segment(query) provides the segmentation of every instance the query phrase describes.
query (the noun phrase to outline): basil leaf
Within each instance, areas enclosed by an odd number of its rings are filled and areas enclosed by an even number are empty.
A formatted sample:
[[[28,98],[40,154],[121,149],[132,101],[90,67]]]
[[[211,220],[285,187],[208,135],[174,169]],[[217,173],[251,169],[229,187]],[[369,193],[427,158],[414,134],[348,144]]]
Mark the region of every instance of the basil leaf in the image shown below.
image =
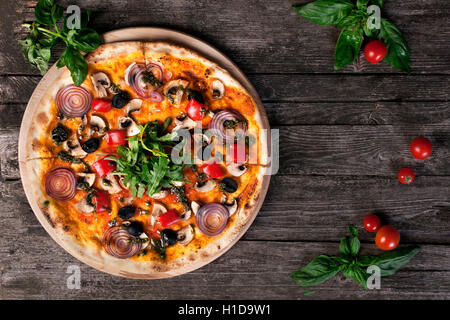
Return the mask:
[[[349,225],[349,231],[351,235],[349,237],[345,237],[341,239],[340,246],[340,252],[342,256],[347,257],[354,257],[358,255],[360,248],[360,242],[358,238],[358,232],[356,228],[352,225]]]
[[[48,25],[53,25],[54,23],[52,13],[57,9],[53,8],[56,7],[55,2],[54,0],[39,0],[35,8],[35,17],[37,21],[41,24]]]
[[[395,274],[395,272],[405,264],[409,262],[420,250],[418,246],[401,247],[378,256],[363,256],[358,259],[358,265],[363,266],[367,266],[374,265],[378,266],[381,270],[381,276],[387,276]]]
[[[379,36],[382,41],[386,44],[388,51],[387,55],[384,60],[396,69],[410,73],[411,72],[410,51],[408,45],[403,36],[401,32],[395,25],[391,23],[382,17],[381,22],[381,28]]]
[[[381,8],[384,6],[384,0],[371,0],[370,3],[374,5],[376,5]]]
[[[363,36],[361,30],[358,26],[348,26],[343,28],[337,42],[335,50],[335,60],[334,69],[338,70],[356,60],[363,40]]]
[[[354,4],[349,0],[317,0],[313,2],[305,5],[299,6],[293,6],[294,10],[301,16],[306,19],[317,24],[324,25],[335,25],[339,23],[342,19],[350,13],[354,6]]]
[[[347,277],[349,277],[359,283],[365,289],[367,289],[367,280],[369,276],[362,268],[355,265],[349,267],[344,270],[343,274]]]
[[[338,22],[337,26],[340,27],[355,25],[361,23],[363,18],[362,16],[355,13],[351,13],[345,17]]]
[[[324,255],[321,255],[316,258],[312,260],[309,264],[297,271],[291,274],[290,277],[297,282],[300,286],[309,286],[319,284],[331,278],[337,274],[345,265],[339,265],[335,260],[328,256]]]
[[[93,51],[98,48],[101,44],[101,39],[99,35],[95,30],[88,28],[84,28],[77,32],[74,30],[69,31],[67,39],[71,45],[72,45],[77,49],[87,53]]]
[[[70,71],[73,81],[76,86],[80,86],[85,79],[88,73],[88,66],[82,54],[71,46],[68,46],[63,54],[65,59],[63,59],[64,63]]]
[[[365,11],[367,8],[369,1],[370,0],[357,0],[356,5],[358,9],[363,10]]]

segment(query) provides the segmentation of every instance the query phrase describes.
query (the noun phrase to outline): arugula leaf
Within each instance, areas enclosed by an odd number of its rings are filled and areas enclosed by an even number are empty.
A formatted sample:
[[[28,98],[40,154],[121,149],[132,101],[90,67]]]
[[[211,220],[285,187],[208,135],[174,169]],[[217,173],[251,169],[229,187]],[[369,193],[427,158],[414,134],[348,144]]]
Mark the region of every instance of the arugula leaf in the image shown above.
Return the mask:
[[[335,50],[335,60],[334,69],[338,70],[356,60],[363,40],[363,36],[361,30],[359,26],[345,26],[342,30],[337,42]]]
[[[403,36],[400,30],[393,24],[386,19],[382,18],[381,21],[381,28],[379,36],[382,41],[386,44],[388,51],[387,55],[384,60],[388,63],[393,67],[399,70],[404,71],[411,73],[410,51],[408,45]]]
[[[350,13],[354,6],[354,4],[349,0],[317,0],[313,2],[305,5],[297,6],[293,6],[294,10],[301,16],[306,19],[317,24],[324,25],[335,25],[339,23],[342,19]]]
[[[333,258],[325,255],[320,255],[304,267],[290,275],[291,278],[296,281],[299,285],[304,286],[309,286],[319,284],[335,276],[342,268]]]

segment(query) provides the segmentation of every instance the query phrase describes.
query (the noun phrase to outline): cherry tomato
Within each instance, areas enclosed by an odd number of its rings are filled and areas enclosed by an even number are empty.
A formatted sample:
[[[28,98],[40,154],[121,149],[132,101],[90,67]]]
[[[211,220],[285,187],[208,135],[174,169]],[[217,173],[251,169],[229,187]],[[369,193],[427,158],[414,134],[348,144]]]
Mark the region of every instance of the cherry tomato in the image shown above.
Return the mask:
[[[94,99],[92,103],[92,110],[99,112],[107,112],[111,110],[112,108],[112,101],[108,100],[102,100]]]
[[[197,121],[201,121],[207,109],[207,107],[193,99],[192,100],[191,98],[186,107],[186,111],[189,117],[193,120]]]
[[[247,161],[247,149],[246,145],[242,144],[241,145],[235,144],[231,145],[230,146],[230,153],[231,161],[237,163],[243,163]]]
[[[398,173],[398,178],[401,183],[406,184],[410,184],[414,181],[415,177],[415,174],[413,170],[408,168],[402,168]]]
[[[410,145],[410,151],[414,158],[419,159],[424,159],[428,158],[431,154],[433,149],[430,140],[424,137],[418,137],[413,140],[412,141]]]
[[[384,59],[387,54],[387,48],[385,44],[382,41],[378,40],[373,40],[368,43],[367,44],[364,49],[364,53],[367,61],[374,64],[378,63]]]
[[[109,195],[107,191],[97,191],[94,196],[93,199],[93,201],[96,206],[96,212],[98,213],[107,211],[110,207]]]
[[[107,132],[106,136],[106,140],[108,145],[123,145],[127,144],[126,136],[126,132],[123,130],[111,130]]]
[[[366,216],[365,216],[363,220],[363,225],[366,231],[367,230],[369,232],[377,232],[381,225],[381,222],[378,216],[374,214],[370,214]]]
[[[202,167],[201,166],[203,172],[208,175],[209,178],[212,179],[218,178],[224,175],[222,168],[220,165],[214,162],[215,163],[207,164],[203,164]]]
[[[388,225],[386,225],[381,227],[377,233],[375,238],[375,242],[377,247],[383,250],[391,250],[395,249],[398,245],[400,241],[400,234],[398,230],[392,226]]]
[[[116,166],[114,162],[109,160],[103,159],[101,159],[92,164],[92,166],[99,177],[102,178],[116,169]]]
[[[158,217],[159,221],[161,224],[161,226],[165,228],[166,227],[170,225],[179,221],[180,221],[180,219],[176,210],[175,209],[171,209],[164,213],[159,215]]]

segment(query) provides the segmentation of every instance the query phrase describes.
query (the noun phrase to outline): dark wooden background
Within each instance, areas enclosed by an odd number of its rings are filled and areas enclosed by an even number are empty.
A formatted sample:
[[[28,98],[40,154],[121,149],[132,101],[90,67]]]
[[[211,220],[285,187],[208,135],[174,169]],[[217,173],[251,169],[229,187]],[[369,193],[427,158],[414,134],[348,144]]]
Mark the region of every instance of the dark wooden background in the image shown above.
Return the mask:
[[[24,61],[18,41],[26,36],[21,24],[33,20],[33,0],[2,0],[0,7],[0,298],[97,298],[180,299],[314,299],[358,298],[377,299],[450,299],[450,107],[449,103],[450,81],[450,0],[388,0],[383,13],[394,21],[404,33],[412,52],[412,75],[395,72],[387,64],[369,65],[363,60],[338,72],[333,72],[333,52],[338,33],[337,28],[316,26],[300,18],[291,8],[291,4],[307,2],[300,0],[234,0],[228,1],[170,0],[80,0],[62,1],[63,5],[74,4],[94,11],[93,27],[102,32],[130,26],[160,26],[186,32],[207,41],[224,52],[247,74],[262,98],[272,126],[280,130],[280,172],[274,176],[262,210],[247,234],[230,251],[214,262],[194,272],[167,280],[147,281],[123,279],[97,271],[77,261],[56,244],[40,225],[29,207],[22,188],[17,161],[17,144],[20,122],[28,100],[41,76]],[[320,253],[337,254],[339,240],[347,231],[348,223],[360,225],[364,214],[377,212],[385,221],[401,229],[402,244],[419,244],[422,249],[420,254],[394,276],[382,279],[381,290],[363,291],[357,284],[341,275],[315,288],[312,295],[304,295],[304,291],[287,276]],[[408,152],[409,141],[419,134],[431,138],[435,149],[432,156],[424,161],[415,161]],[[81,269],[81,290],[69,290],[66,286],[68,265],[79,265]],[[404,186],[397,181],[396,172],[403,166],[414,168],[418,177],[412,186]],[[380,253],[373,245],[373,235],[362,232],[364,252]]]

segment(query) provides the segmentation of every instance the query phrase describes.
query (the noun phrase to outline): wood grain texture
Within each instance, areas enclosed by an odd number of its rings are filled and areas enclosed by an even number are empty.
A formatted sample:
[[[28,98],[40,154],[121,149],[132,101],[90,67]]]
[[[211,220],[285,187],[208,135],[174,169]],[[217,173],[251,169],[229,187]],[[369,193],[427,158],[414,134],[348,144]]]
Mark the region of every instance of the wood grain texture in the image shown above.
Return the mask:
[[[412,50],[412,76],[397,72],[385,63],[370,65],[363,60],[338,72],[333,72],[333,52],[338,33],[337,28],[317,26],[301,18],[290,8],[307,0],[154,1],[138,0],[61,0],[62,5],[75,3],[94,12],[93,27],[102,32],[130,26],[153,26],[168,27],[194,35],[212,44],[229,56],[248,76],[263,100],[272,126],[280,131],[280,172],[272,180],[263,208],[244,238],[226,254],[211,264],[194,272],[168,280],[144,281],[117,278],[97,271],[77,261],[55,243],[36,220],[25,198],[17,166],[17,139],[21,118],[29,98],[40,79],[39,73],[24,62],[17,40],[26,37],[21,24],[33,20],[33,1],[29,0],[0,1],[0,206],[0,298],[141,299],[450,299],[450,201],[449,128],[450,25],[446,23],[450,9],[450,1],[434,0],[386,1],[385,15],[400,27]],[[304,297],[304,291],[287,276],[321,253],[337,254],[339,239],[346,234],[349,222],[359,226],[363,215],[376,212],[383,221],[399,228],[403,242],[421,245],[422,252],[397,274],[383,279],[381,290],[363,291],[357,284],[341,275],[313,289],[315,293]],[[418,135],[427,135],[435,148],[432,157],[424,161],[413,160],[408,151],[409,140]],[[81,290],[66,289],[68,265],[80,265],[82,274]],[[396,172],[405,165],[416,170],[417,178],[412,186],[401,185],[396,179]],[[361,231],[364,252],[379,253],[373,246],[373,235]],[[60,55],[62,48],[57,47],[54,54]]]
[[[256,0],[202,1],[182,0],[175,1],[119,0],[98,1],[94,0],[77,0],[77,4],[94,12],[92,25],[102,32],[130,26],[151,26],[166,27],[190,33],[207,41],[221,50],[240,66],[247,73],[333,73],[333,56],[335,45],[339,32],[337,28],[318,26],[303,19],[295,13],[291,5],[309,2],[305,0],[280,0],[262,1]],[[441,0],[387,1],[383,14],[399,26],[408,42],[412,52],[413,73],[450,73],[447,67],[450,59],[450,53],[447,49],[450,32],[450,25],[444,23],[450,10],[450,2]],[[32,70],[23,62],[23,58],[17,54],[21,47],[14,41],[25,37],[25,31],[20,24],[34,20],[33,11],[30,5],[30,0],[2,1],[2,31],[5,38],[3,42],[7,55],[0,63],[0,74],[38,74],[37,70]],[[357,65],[344,68],[341,73],[363,72],[378,73],[392,72],[391,67],[385,63],[374,66],[361,59]],[[72,4],[73,1],[63,0],[63,4]],[[62,48],[58,47],[56,52],[61,54]]]

